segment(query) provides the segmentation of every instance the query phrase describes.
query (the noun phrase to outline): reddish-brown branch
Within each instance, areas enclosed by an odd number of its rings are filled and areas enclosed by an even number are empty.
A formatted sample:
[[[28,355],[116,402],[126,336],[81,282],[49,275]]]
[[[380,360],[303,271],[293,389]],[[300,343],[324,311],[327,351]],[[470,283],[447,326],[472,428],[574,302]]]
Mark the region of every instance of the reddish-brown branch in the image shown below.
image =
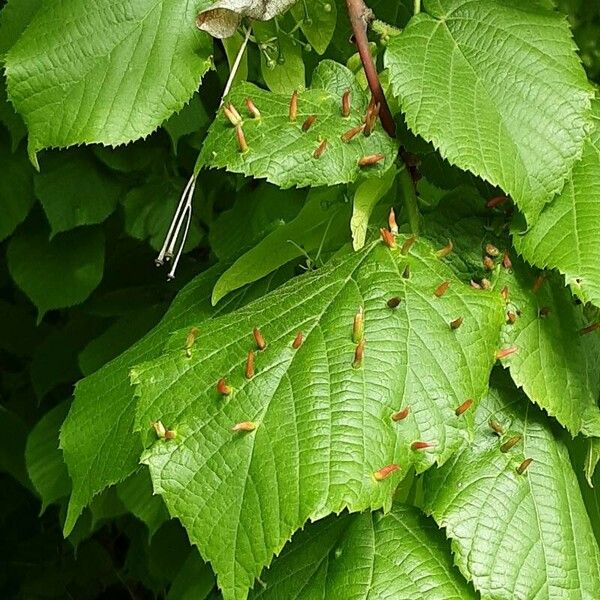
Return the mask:
[[[380,104],[380,118],[383,128],[391,137],[395,137],[396,133],[396,126],[383,91],[373,59],[370,52],[367,31],[368,24],[373,16],[372,12],[365,4],[364,0],[346,0],[348,13],[356,44],[363,66],[370,90],[376,102]]]

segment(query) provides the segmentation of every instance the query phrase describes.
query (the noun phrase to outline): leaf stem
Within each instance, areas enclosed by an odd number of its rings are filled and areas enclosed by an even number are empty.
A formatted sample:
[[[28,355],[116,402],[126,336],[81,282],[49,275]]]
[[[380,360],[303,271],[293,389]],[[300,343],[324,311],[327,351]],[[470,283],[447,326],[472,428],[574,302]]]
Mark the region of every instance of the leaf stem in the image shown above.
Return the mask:
[[[396,126],[383,91],[374,62],[369,49],[369,45],[367,33],[367,28],[369,21],[373,19],[373,13],[365,4],[364,0],[346,0],[347,9],[356,44],[370,89],[376,102],[380,104],[380,117],[383,128],[391,137],[395,137],[396,133]]]
[[[416,191],[414,183],[408,167],[405,165],[400,171],[398,176],[401,193],[403,199],[406,215],[411,233],[418,235],[419,231],[420,214],[418,208]]]

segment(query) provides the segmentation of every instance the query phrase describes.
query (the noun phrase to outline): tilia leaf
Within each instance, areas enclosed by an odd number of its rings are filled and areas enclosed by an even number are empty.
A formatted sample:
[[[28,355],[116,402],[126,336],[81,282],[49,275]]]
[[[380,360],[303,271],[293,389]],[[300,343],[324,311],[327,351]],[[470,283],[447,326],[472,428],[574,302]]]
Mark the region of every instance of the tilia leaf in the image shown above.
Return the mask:
[[[562,187],[574,162],[580,157],[589,117],[590,101],[593,93],[580,64],[566,19],[553,12],[515,0],[424,0],[424,11],[413,18],[401,35],[392,37],[386,55],[392,89],[399,98],[409,126],[412,130],[434,144],[451,163],[469,170],[495,185],[499,185],[514,198],[530,223],[534,222],[541,209]]]
[[[348,252],[318,271],[296,279],[245,308],[201,326],[192,348],[184,350],[189,330],[177,332],[161,357],[131,370],[138,400],[136,424],[149,445],[142,461],[149,465],[156,492],[162,495],[171,515],[180,519],[205,559],[211,562],[226,600],[244,598],[262,569],[304,523],[347,508],[352,511],[390,506],[395,485],[413,464],[419,472],[446,460],[469,439],[473,412],[457,416],[454,410],[468,399],[477,402],[486,389],[503,315],[500,297],[462,285],[423,239],[416,241],[405,255],[400,251],[407,238],[400,237],[394,250],[377,241],[358,253]],[[158,439],[148,424],[160,420],[175,439]],[[259,328],[267,347],[259,352],[252,328]],[[455,332],[448,323],[462,315],[465,325]]]

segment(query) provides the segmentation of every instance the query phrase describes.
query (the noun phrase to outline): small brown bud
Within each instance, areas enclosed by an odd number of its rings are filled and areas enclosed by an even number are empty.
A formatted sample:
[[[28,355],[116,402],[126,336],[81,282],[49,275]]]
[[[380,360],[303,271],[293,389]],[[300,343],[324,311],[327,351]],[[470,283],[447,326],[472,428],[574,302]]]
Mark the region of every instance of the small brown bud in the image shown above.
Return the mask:
[[[415,235],[413,235],[405,240],[401,247],[400,251],[402,255],[407,255],[417,238]]]
[[[462,318],[464,317],[458,317],[458,318],[450,322],[450,328],[453,330],[455,330],[459,328],[462,324],[464,319]]]
[[[504,286],[501,291],[501,296],[505,302],[508,302],[509,296],[509,288],[506,286]]]
[[[449,286],[450,285],[448,281],[443,281],[434,291],[434,295],[439,298],[443,296],[446,292],[448,290]]]
[[[410,411],[410,406],[406,406],[406,407],[392,415],[392,420],[396,422],[403,420],[407,417]]]
[[[455,416],[459,416],[466,412],[472,405],[473,404],[473,400],[472,399],[468,399],[455,409]]]
[[[394,309],[398,307],[399,306],[401,302],[401,298],[397,297],[391,297],[387,302],[387,306],[392,309]]]
[[[503,196],[497,196],[492,198],[487,201],[486,206],[489,208],[495,208],[503,204],[507,201],[507,197]]]
[[[600,328],[600,322],[595,322],[579,330],[579,335],[585,335],[590,333]]]
[[[496,351],[495,355],[496,359],[502,359],[518,351],[518,347],[511,347],[502,349]]]
[[[363,340],[364,334],[364,312],[362,307],[360,307],[354,317],[353,324],[352,336],[353,342],[357,344]]]
[[[299,349],[303,342],[303,332],[299,331],[293,341],[292,346],[295,349]]]
[[[191,357],[192,353],[191,350],[194,344],[198,334],[200,330],[196,327],[192,327],[188,333],[186,338],[185,347],[187,357]]]
[[[260,112],[250,97],[245,98],[245,104],[251,116],[256,119],[260,119],[261,118],[261,114]]]
[[[393,207],[390,210],[388,218],[388,222],[390,231],[394,234],[398,234],[399,229],[397,224],[396,219],[395,213]]]
[[[490,271],[494,269],[494,262],[492,258],[486,255],[483,259],[483,265],[484,269]]]
[[[316,115],[311,115],[306,118],[306,119],[302,125],[302,130],[306,133],[315,122],[317,118]]]
[[[512,267],[512,262],[508,253],[508,251],[505,251],[503,255],[502,264],[505,269],[511,269]]]
[[[352,366],[356,369],[361,368],[364,356],[365,342],[364,338],[356,345],[354,359]]]
[[[217,390],[219,394],[226,396],[231,394],[232,390],[230,386],[227,383],[225,378],[221,378],[217,383]]]
[[[513,312],[509,312],[511,311],[507,312],[507,322],[510,324],[514,324],[517,318],[517,315]]]
[[[535,280],[532,288],[534,293],[537,293],[541,287],[545,280],[544,276],[543,275],[539,275]]]
[[[245,369],[245,375],[248,380],[254,377],[255,371],[254,365],[255,359],[255,355],[253,351],[248,351]]]
[[[499,256],[500,252],[497,247],[490,243],[489,243],[485,245],[485,253],[491,257],[495,257]]]
[[[491,429],[499,436],[505,435],[504,434],[504,430],[502,426],[498,421],[494,419],[490,419],[488,423]]]
[[[240,152],[245,153],[250,149],[246,141],[244,133],[240,124],[236,128],[236,134],[238,145]]]
[[[255,340],[258,349],[261,351],[265,349],[267,345],[261,332],[256,326],[253,330],[253,336]]]
[[[522,437],[521,435],[516,435],[511,437],[506,441],[500,447],[501,452],[506,453],[510,450],[517,444],[521,441]]]
[[[418,441],[414,441],[411,445],[411,449],[414,451],[424,450],[429,448],[434,447],[435,444],[431,443],[432,442]]]
[[[359,159],[358,164],[361,167],[366,167],[375,165],[386,158],[383,154],[374,154],[372,155],[366,155]]]
[[[257,427],[257,423],[249,421],[244,421],[235,424],[232,428],[232,432],[249,432],[254,431]]]
[[[550,307],[546,307],[546,306],[540,308],[538,313],[540,318],[545,318],[549,316],[551,312],[551,311]]]
[[[349,89],[346,89],[343,94],[342,97],[342,108],[341,112],[343,117],[349,117],[351,108],[350,103],[350,93],[351,93]]]
[[[392,248],[392,249],[396,247],[396,241],[394,236],[389,230],[382,228],[380,230],[380,234],[381,238],[385,244],[386,245],[390,248]]]
[[[531,458],[526,458],[519,466],[516,470],[519,475],[523,475],[529,466],[533,461],[533,459]]]
[[[327,139],[323,139],[320,144],[315,150],[313,154],[313,157],[317,159],[321,157],[327,147],[328,143]]]
[[[297,118],[298,108],[298,92],[294,91],[291,97],[289,107],[289,119],[291,122],[295,122]]]
[[[350,141],[360,133],[364,130],[365,125],[361,124],[346,131],[341,137],[342,141],[346,143]]]
[[[378,470],[373,473],[375,480],[380,481],[384,480],[388,477],[393,473],[401,469],[397,464],[390,464]]]
[[[442,258],[448,255],[452,252],[453,249],[453,245],[452,240],[448,239],[448,244],[436,252],[436,256],[440,258]]]

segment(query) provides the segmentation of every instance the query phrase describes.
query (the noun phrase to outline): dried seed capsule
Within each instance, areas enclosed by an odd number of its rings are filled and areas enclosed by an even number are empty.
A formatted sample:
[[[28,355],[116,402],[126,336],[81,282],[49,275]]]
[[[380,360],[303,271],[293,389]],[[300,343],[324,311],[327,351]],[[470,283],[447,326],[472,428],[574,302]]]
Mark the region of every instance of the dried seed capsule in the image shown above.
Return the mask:
[[[256,326],[253,330],[253,336],[255,340],[257,346],[260,351],[265,350],[266,346],[267,345],[261,332]]]
[[[299,349],[303,342],[303,332],[299,331],[293,341],[292,346],[295,349]]]
[[[366,167],[375,165],[386,158],[383,154],[374,154],[372,155],[363,156],[363,157],[359,159],[358,164],[361,167]]]
[[[236,128],[236,134],[238,145],[240,152],[245,153],[250,149],[246,141],[244,133],[240,124]]]
[[[579,330],[579,335],[585,335],[594,331],[600,328],[600,322],[595,322]]]
[[[248,380],[254,377],[255,372],[254,363],[255,359],[255,355],[253,351],[248,351],[245,369],[245,375]]]
[[[538,313],[540,318],[544,318],[548,317],[551,312],[551,311],[550,307],[541,307]]]
[[[490,271],[494,269],[494,263],[493,259],[486,255],[483,259],[483,265],[484,269]]]
[[[242,122],[242,118],[232,104],[227,104],[223,106],[223,112],[225,116],[233,126],[238,127]]]
[[[417,451],[426,449],[430,448],[434,446],[434,444],[430,442],[420,441],[415,441],[411,443],[411,448],[413,451]]]
[[[496,351],[495,355],[496,359],[502,359],[518,351],[518,347],[511,347],[502,349]]]
[[[501,452],[506,453],[510,450],[517,444],[521,441],[522,437],[521,435],[515,435],[510,438],[500,446],[500,448]]]
[[[490,243],[489,243],[485,245],[485,253],[491,257],[495,257],[499,256],[500,252],[497,247]]]
[[[232,391],[231,387],[228,385],[225,378],[221,378],[217,383],[216,387],[219,394],[224,395],[230,395]]]
[[[199,330],[197,327],[192,327],[188,333],[186,338],[185,347],[187,357],[191,357],[192,354],[191,351],[197,337]]]
[[[298,108],[298,92],[294,91],[291,97],[289,107],[289,119],[291,122],[295,122],[297,118]]]
[[[507,322],[510,324],[514,324],[517,318],[517,315],[514,313],[509,311],[508,313],[507,311]]]
[[[388,477],[393,473],[401,469],[397,464],[390,464],[378,470],[373,473],[374,478],[378,481],[382,481]]]
[[[504,286],[501,291],[501,295],[505,302],[508,302],[509,296],[509,288],[506,286]]]
[[[256,119],[260,119],[261,118],[261,114],[260,112],[250,97],[245,98],[245,104],[251,116]]]
[[[353,323],[353,327],[352,336],[353,342],[357,344],[363,340],[364,334],[364,312],[362,307],[360,307],[354,317]]]
[[[392,415],[392,420],[396,422],[403,420],[407,417],[410,411],[410,406],[406,406],[406,407]]]
[[[532,288],[534,293],[537,293],[541,287],[544,282],[545,279],[543,275],[539,275],[535,280]]]
[[[511,269],[512,267],[512,262],[508,253],[508,251],[505,251],[503,255],[502,264],[505,269]]]
[[[165,427],[162,422],[163,421],[158,420],[158,421],[152,423],[152,426],[154,429],[158,438],[163,439],[165,438],[166,432],[167,431]]]
[[[306,119],[302,125],[302,130],[306,133],[315,122],[317,118],[315,115],[311,115],[306,118]]]
[[[392,234],[398,234],[399,229],[396,220],[395,213],[393,207],[390,210],[388,218],[389,230],[390,230]]]
[[[494,419],[490,419],[488,423],[490,427],[497,435],[501,436],[504,434],[504,430],[500,423],[496,420]]]
[[[317,159],[320,158],[323,153],[327,147],[328,142],[327,139],[323,139],[320,144],[315,150],[313,154],[313,157]]]
[[[361,367],[364,356],[365,342],[364,337],[357,345],[355,349],[354,361],[352,366],[356,369]]]
[[[468,399],[455,409],[455,415],[458,416],[462,415],[465,412],[471,407],[473,403],[473,399]]]
[[[346,89],[343,94],[342,97],[342,116],[347,118],[350,114],[350,90]]]
[[[415,235],[412,236],[406,239],[402,245],[400,250],[402,255],[407,255],[417,238]]]
[[[389,230],[382,228],[381,227],[380,232],[381,238],[386,245],[390,248],[395,248],[396,246],[396,241],[394,236]]]
[[[447,245],[436,252],[436,256],[440,258],[442,258],[448,255],[452,252],[453,248],[453,244],[451,240],[448,240],[448,244]]]
[[[533,461],[533,459],[531,458],[526,458],[519,466],[516,470],[519,475],[523,475],[529,466]]]
[[[401,298],[397,297],[391,297],[387,302],[387,306],[392,309],[394,309],[398,307],[401,302]]]
[[[342,141],[346,143],[350,141],[360,133],[364,130],[365,125],[361,124],[350,129],[344,133],[341,137]]]
[[[462,318],[464,317],[460,317],[450,322],[450,328],[453,330],[455,330],[459,328],[462,324],[464,319]]]
[[[487,201],[486,206],[489,208],[495,208],[503,204],[507,201],[507,197],[505,196],[497,196],[492,198]]]
[[[434,291],[434,295],[439,298],[443,296],[446,292],[448,290],[449,286],[450,285],[448,281],[443,281]]]
[[[249,421],[244,421],[235,424],[232,428],[232,432],[249,432],[254,431],[257,427],[257,423]]]

